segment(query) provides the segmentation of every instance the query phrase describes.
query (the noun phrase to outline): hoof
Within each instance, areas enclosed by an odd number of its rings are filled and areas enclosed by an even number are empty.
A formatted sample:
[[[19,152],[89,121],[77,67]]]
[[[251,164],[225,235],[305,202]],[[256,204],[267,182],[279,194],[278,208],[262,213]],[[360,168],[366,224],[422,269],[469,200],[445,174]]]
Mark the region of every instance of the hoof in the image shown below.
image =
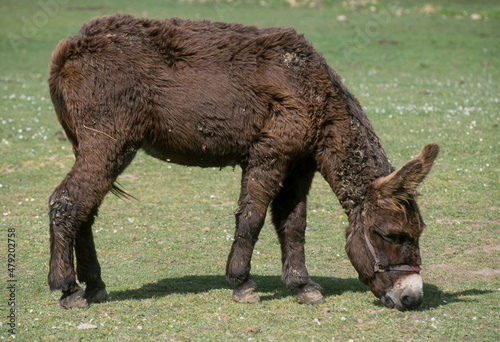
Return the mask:
[[[60,298],[59,303],[62,308],[70,310],[70,309],[77,308],[88,308],[88,303],[86,299],[85,300],[85,295],[83,289],[79,287],[73,292],[63,293],[62,297]]]
[[[100,303],[108,301],[108,297],[107,292],[104,288],[98,288],[90,290],[87,288],[85,292],[84,298],[85,298],[88,303],[88,304],[93,303]]]
[[[232,292],[232,299],[237,302],[244,303],[253,303],[260,302],[260,298],[256,290],[257,288],[256,283],[251,279],[246,282],[236,287]]]
[[[315,305],[319,304],[324,303],[324,299],[321,293],[321,286],[311,281],[302,287],[299,292],[296,299],[299,304],[304,304]]]

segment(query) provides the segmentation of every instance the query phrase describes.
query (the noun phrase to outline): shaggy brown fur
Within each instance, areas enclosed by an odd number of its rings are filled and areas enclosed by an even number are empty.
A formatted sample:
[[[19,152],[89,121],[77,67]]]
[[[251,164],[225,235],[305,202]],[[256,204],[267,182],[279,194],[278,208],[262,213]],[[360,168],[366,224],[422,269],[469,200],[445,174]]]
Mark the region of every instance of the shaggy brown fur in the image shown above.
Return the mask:
[[[424,178],[437,154],[437,145],[430,145],[423,155],[395,173],[357,100],[341,82],[341,78],[303,36],[290,29],[261,29],[234,24],[199,21],[138,19],[126,14],[94,19],[81,27],[79,34],[60,42],[53,54],[49,82],[51,96],[57,116],[72,145],[76,160],[74,166],[52,195],[49,202],[51,253],[48,281],[51,289],[62,289],[61,305],[68,308],[106,300],[106,293],[95,251],[91,227],[101,201],[110,190],[123,195],[113,184],[141,148],[154,157],[183,165],[214,166],[240,165],[243,171],[236,218],[236,232],[227,264],[227,278],[238,285],[232,295],[235,300],[251,302],[259,299],[250,276],[250,258],[270,204],[281,247],[283,266],[283,281],[288,288],[300,290],[298,300],[307,303],[322,302],[320,287],[310,280],[305,266],[304,239],[306,224],[306,199],[315,171],[319,170],[332,188],[349,217],[348,238],[348,253],[362,280],[370,285],[377,295],[398,276],[374,275],[372,263],[358,232],[368,230],[382,235],[388,222],[393,234],[408,236],[404,244],[389,246],[380,241],[373,243],[385,264],[419,265],[418,238],[424,226],[412,195],[416,186]],[[76,284],[76,277],[87,284],[85,292]],[[76,275],[73,264],[73,247],[77,263]]]

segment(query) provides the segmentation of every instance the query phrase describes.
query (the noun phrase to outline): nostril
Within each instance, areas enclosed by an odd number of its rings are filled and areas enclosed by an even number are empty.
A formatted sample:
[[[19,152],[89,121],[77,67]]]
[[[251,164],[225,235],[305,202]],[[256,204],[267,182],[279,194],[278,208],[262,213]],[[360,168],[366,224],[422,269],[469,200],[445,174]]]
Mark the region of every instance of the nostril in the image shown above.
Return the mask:
[[[400,300],[403,306],[406,310],[413,310],[417,308],[421,303],[424,297],[419,294],[409,293],[405,293],[405,292],[401,295]]]
[[[406,307],[411,306],[413,302],[412,297],[409,295],[403,295],[401,298],[401,300],[402,304]]]

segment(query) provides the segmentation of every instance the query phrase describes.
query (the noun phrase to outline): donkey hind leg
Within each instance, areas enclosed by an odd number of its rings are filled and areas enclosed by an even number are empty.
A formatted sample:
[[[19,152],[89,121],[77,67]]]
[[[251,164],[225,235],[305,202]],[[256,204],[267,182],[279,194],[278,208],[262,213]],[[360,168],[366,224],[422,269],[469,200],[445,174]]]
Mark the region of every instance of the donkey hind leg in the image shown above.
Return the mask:
[[[123,171],[133,158],[137,149],[133,148],[118,148],[111,146],[106,149],[98,148],[92,150],[97,152],[78,156],[72,169],[60,185],[56,188],[49,201],[50,239],[50,257],[48,281],[51,290],[62,290],[60,305],[65,308],[82,307],[87,307],[89,303],[102,301],[106,299],[105,286],[100,277],[100,267],[97,260],[94,243],[92,239],[91,228],[97,209],[119,174]],[[73,257],[73,247],[75,247],[78,267],[78,277],[80,282],[87,282],[87,292],[83,290],[76,282]]]
[[[76,267],[78,282],[87,284],[86,285],[84,297],[88,304],[93,303],[98,303],[107,301],[108,297],[105,289],[105,285],[101,278],[101,271],[96,252],[92,232],[92,224],[93,226],[95,216],[97,216],[97,207],[95,207],[91,213],[88,221],[83,224],[77,232],[75,243],[75,252],[77,263],[77,267]]]
[[[291,290],[298,289],[297,301],[302,304],[317,304],[325,302],[320,292],[321,287],[309,278],[305,263],[305,254],[304,250],[306,223],[306,200],[315,172],[315,167],[306,168],[311,164],[305,162],[299,167],[291,171],[284,184],[282,189],[272,203],[271,206],[273,222],[278,235],[281,247],[282,257],[282,279],[286,287]]]
[[[97,206],[91,212],[89,219],[85,222],[77,229],[76,236],[74,240],[74,245],[77,262],[77,278],[80,283],[86,283],[85,291],[75,284],[73,291],[64,292],[60,300],[60,305],[65,308],[69,309],[75,307],[87,307],[91,303],[105,302],[108,298],[104,283],[101,278],[101,272],[96,253],[92,233],[92,225],[97,214]]]
[[[266,169],[258,167],[248,169],[244,168],[242,178],[240,196],[238,202],[238,208],[235,212],[236,222],[236,229],[234,239],[227,263],[226,274],[229,281],[236,283],[236,287],[231,294],[234,301],[245,303],[252,303],[260,301],[260,297],[256,291],[256,285],[250,276],[250,263],[254,247],[261,229],[264,223],[268,204],[279,190],[283,176],[283,172],[276,168],[270,169]]]
[[[91,213],[87,221],[82,223],[80,227],[77,229],[75,238],[73,242],[76,256],[77,264],[76,272],[79,283],[86,283],[85,292],[75,283],[72,291],[64,291],[60,301],[61,306],[68,309],[75,307],[88,307],[88,304],[102,302],[107,300],[107,293],[105,289],[105,285],[101,278],[100,266],[98,262],[91,230],[94,218],[97,214],[97,206]]]

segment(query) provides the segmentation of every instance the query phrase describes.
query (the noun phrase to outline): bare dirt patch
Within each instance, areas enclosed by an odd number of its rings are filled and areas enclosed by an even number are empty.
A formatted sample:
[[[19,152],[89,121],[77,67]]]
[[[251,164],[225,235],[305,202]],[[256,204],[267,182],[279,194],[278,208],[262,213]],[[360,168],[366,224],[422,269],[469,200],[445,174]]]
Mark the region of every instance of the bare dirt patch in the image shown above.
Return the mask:
[[[472,271],[468,272],[471,273],[478,276],[478,277],[483,278],[490,279],[500,275],[500,269],[496,268],[483,268],[481,269],[476,271]]]
[[[478,248],[471,248],[466,250],[465,253],[468,254],[474,254],[478,253],[485,254],[492,254],[500,251],[500,245],[490,245],[488,246],[482,246]]]
[[[475,280],[494,281],[500,274],[500,268],[489,268],[485,267],[477,270],[471,270],[460,267],[455,265],[441,264],[442,265],[435,265],[428,269],[426,272],[430,278],[434,277],[438,277],[442,279],[453,279],[457,281],[466,281]]]

